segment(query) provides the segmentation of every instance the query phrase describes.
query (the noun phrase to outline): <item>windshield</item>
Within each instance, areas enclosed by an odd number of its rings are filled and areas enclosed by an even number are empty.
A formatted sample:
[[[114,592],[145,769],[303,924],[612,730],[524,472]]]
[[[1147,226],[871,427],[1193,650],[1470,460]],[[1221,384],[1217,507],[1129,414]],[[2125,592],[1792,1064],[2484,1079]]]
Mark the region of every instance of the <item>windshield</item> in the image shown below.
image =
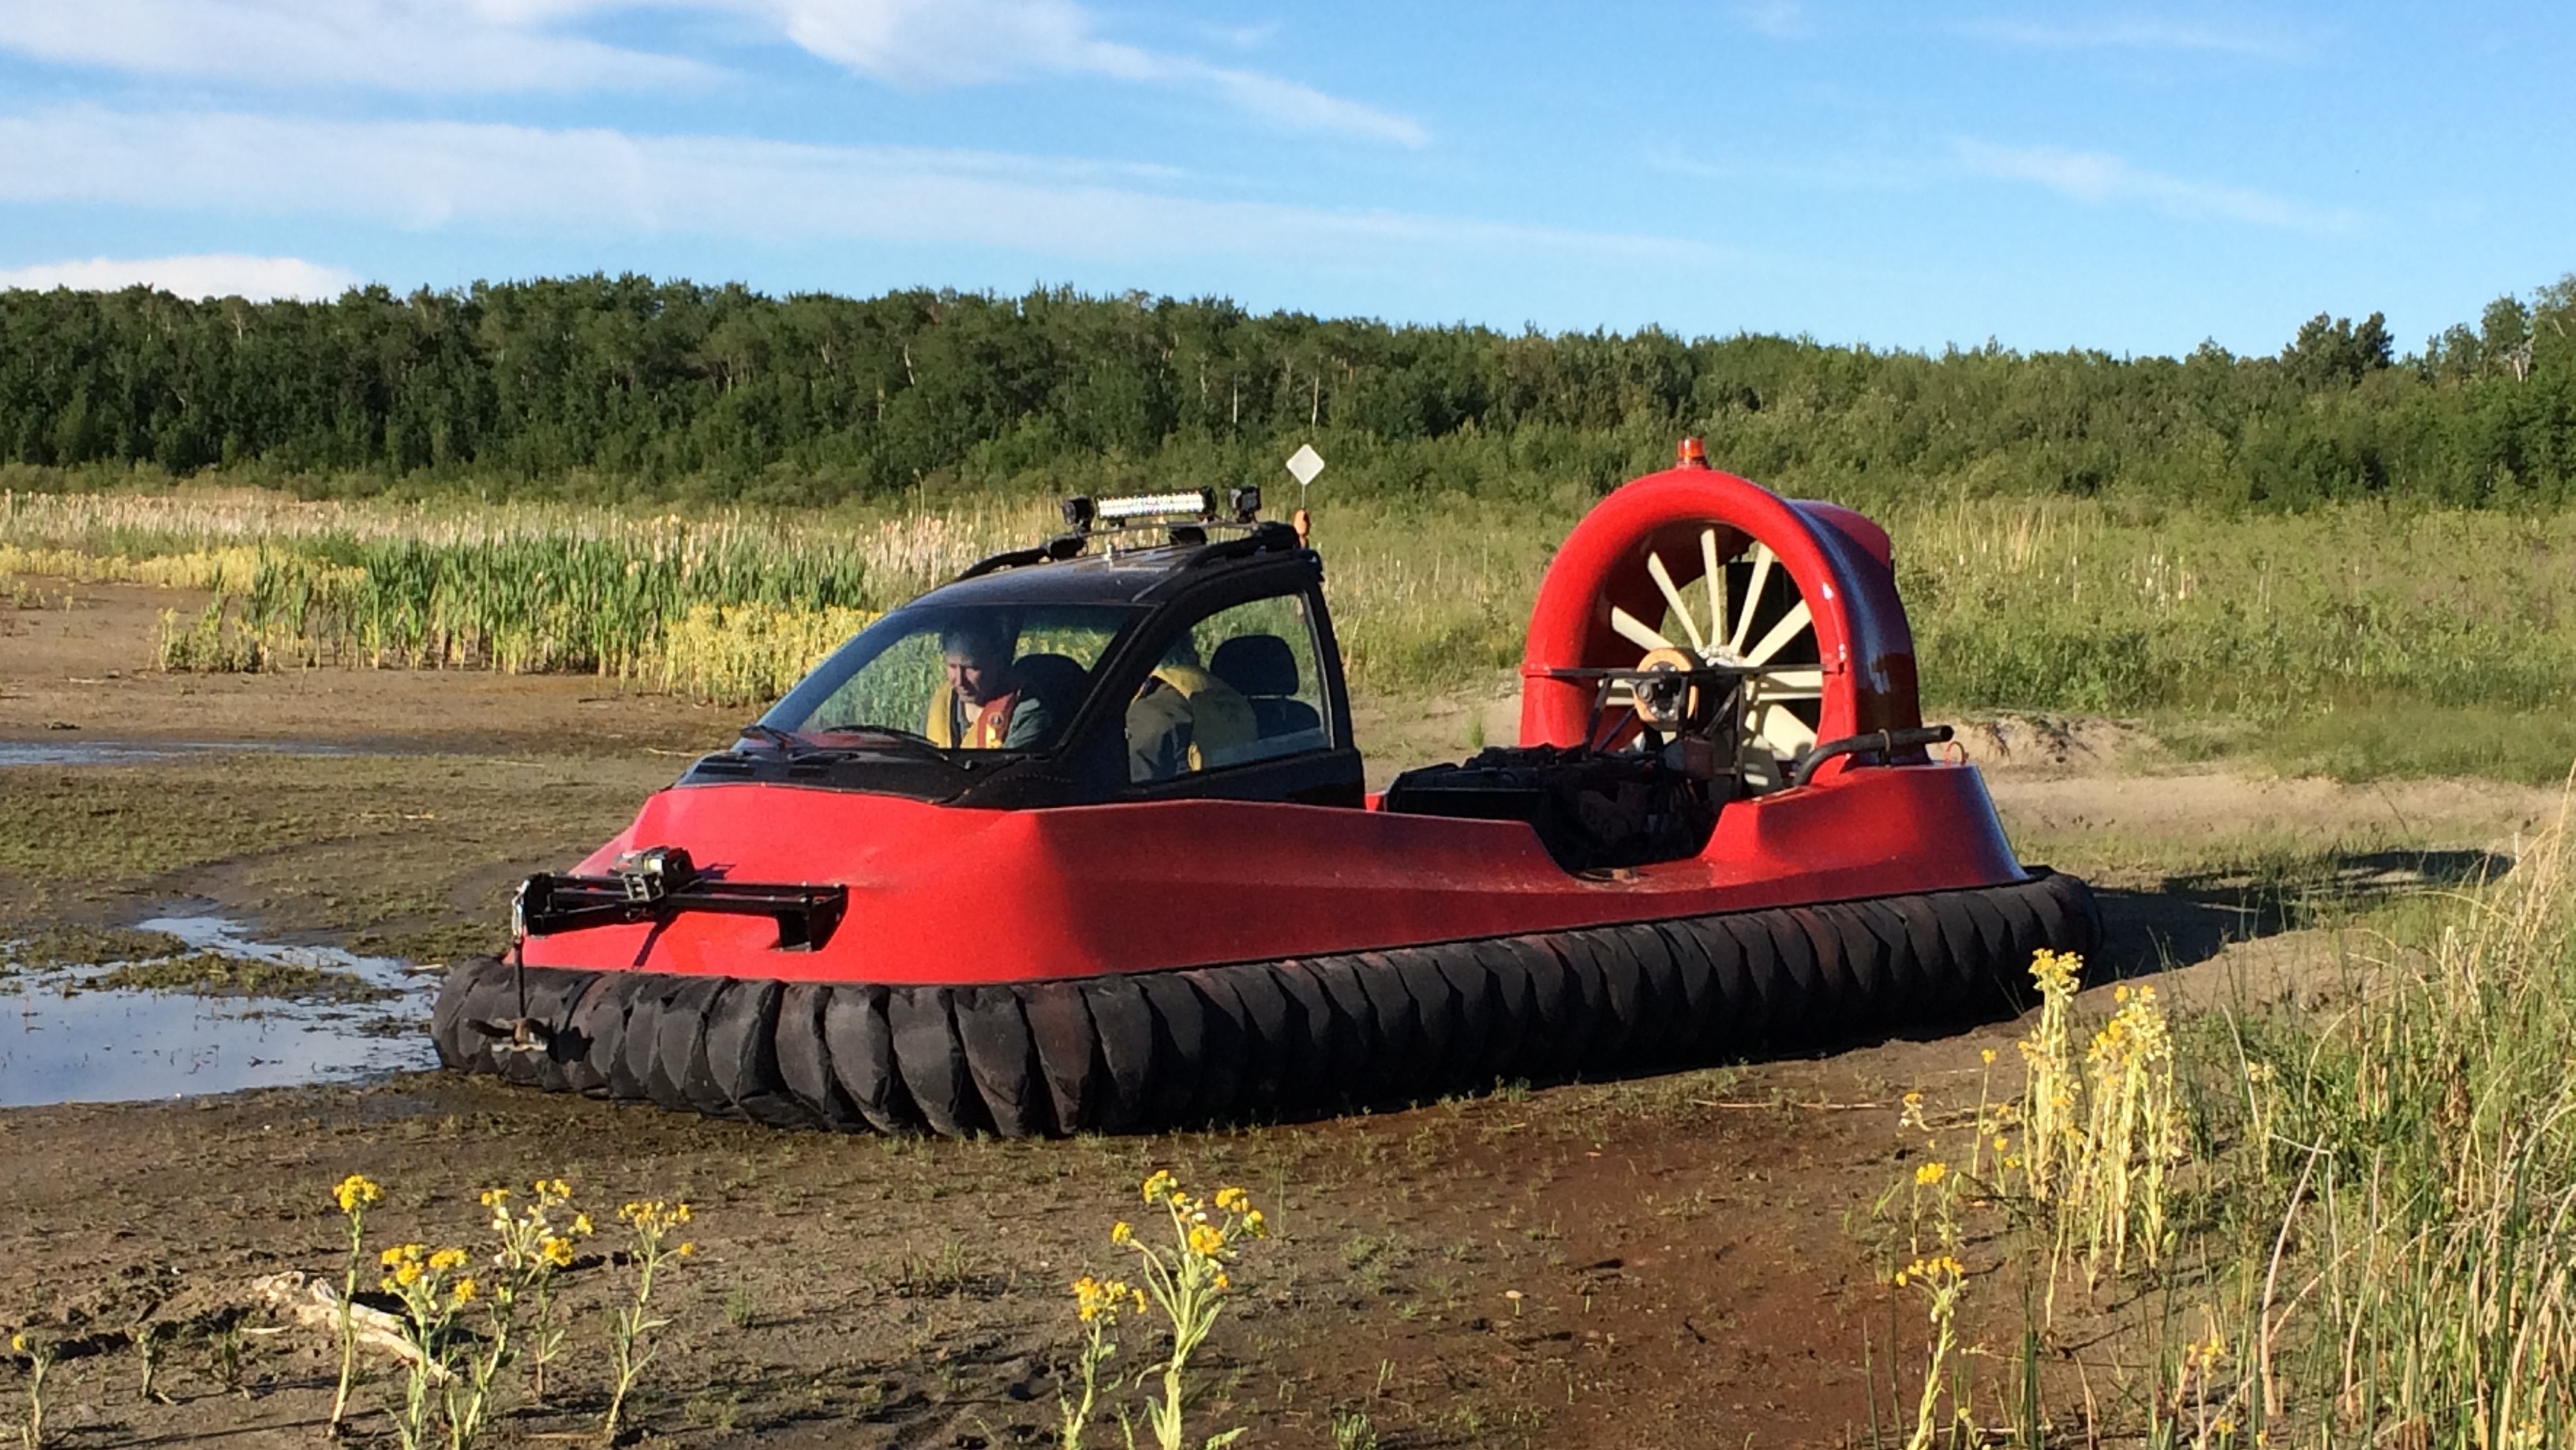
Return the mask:
[[[1047,606],[913,606],[888,615],[843,647],[762,718],[761,725],[822,747],[864,742],[868,736],[899,735],[946,749],[1040,751],[1053,747],[1087,692],[1090,672],[1138,611],[1128,606]]]

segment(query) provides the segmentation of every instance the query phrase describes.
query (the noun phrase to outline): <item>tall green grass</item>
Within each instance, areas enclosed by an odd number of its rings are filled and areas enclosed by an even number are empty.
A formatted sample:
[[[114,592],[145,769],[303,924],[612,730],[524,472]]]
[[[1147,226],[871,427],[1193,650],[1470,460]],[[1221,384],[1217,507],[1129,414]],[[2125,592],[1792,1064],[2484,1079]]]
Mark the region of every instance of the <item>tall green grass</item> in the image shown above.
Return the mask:
[[[2370,917],[2347,964],[2350,1002],[2333,1012],[2226,1011],[2203,1017],[2182,1034],[2179,1060],[2204,1161],[2175,1266],[2139,1303],[2195,1307],[2176,1327],[2195,1335],[2204,1316],[2232,1342],[2219,1388],[2236,1424],[2276,1445],[2535,1447],[2576,1443],[2576,1076],[2576,874],[2562,818],[2500,880]]]
[[[1907,1093],[1897,1131],[1920,1134],[1925,1152],[1854,1226],[1884,1268],[1904,1302],[1917,1287],[1932,1295],[1928,1355],[1898,1334],[1904,1374],[1925,1366],[1912,1447],[2137,1443],[2163,1450],[2251,1447],[2478,1447],[2525,1450],[2576,1443],[2576,995],[2576,869],[2565,812],[2501,875],[2438,892],[2359,885],[2337,932],[2269,970],[2300,972],[2297,1007],[2271,986],[2232,991],[2205,965],[2178,991],[2134,980],[2082,999],[2050,953],[2032,967],[2044,1002],[2025,1022],[2017,1065],[1988,1050],[1971,1113],[1955,1084],[1939,1105]],[[2166,995],[2205,1004],[2167,1017]],[[1950,1356],[1953,1333],[1974,1345]]]
[[[2345,505],[2299,514],[2215,514],[2073,499],[1909,498],[1885,507],[1930,707],[2215,719],[2250,732],[2292,763],[2354,775],[2434,767],[2537,777],[2563,768],[2570,729],[2549,729],[2576,699],[2576,511],[2529,515]],[[951,499],[921,508],[679,514],[569,505],[298,501],[261,490],[190,490],[172,494],[0,494],[0,571],[140,579],[212,589],[211,611],[173,625],[173,666],[342,664],[596,670],[743,702],[808,662],[787,654],[828,647],[814,623],[889,608],[988,552],[1042,536],[1054,526],[1041,479],[1009,497]],[[1580,490],[1504,509],[1449,495],[1344,505],[1318,491],[1318,538],[1355,687],[1375,695],[1414,696],[1507,683],[1547,558],[1581,513]],[[692,612],[721,634],[727,610],[750,610],[772,659],[756,670],[671,666],[666,645]]]
[[[2290,920],[2331,930],[2197,966],[2178,981],[2130,980],[2079,998],[2065,960],[2042,952],[2031,970],[2042,1005],[2023,1021],[2018,1054],[1951,1047],[1962,1070],[1936,1100],[1907,1092],[1896,1127],[1925,1151],[1853,1226],[1873,1254],[1905,1303],[1916,1288],[1932,1295],[1928,1354],[1898,1334],[1904,1376],[1924,1366],[1914,1447],[2138,1443],[2151,1447],[2482,1447],[2523,1450],[2576,1443],[2576,999],[2576,867],[2567,808],[2493,876],[2403,879],[2384,860],[2358,876],[2342,849],[2213,860],[2210,873],[2280,895]],[[1950,1357],[1953,1331],[1974,1347]]]
[[[1901,584],[1921,649],[1924,678],[1941,699],[1960,705],[2132,713],[2161,709],[2214,710],[2265,718],[2395,697],[2532,711],[2576,695],[2576,512],[2536,515],[2345,506],[2283,516],[2201,514],[2077,501],[1973,501],[1900,507],[1883,519],[1898,542]]]

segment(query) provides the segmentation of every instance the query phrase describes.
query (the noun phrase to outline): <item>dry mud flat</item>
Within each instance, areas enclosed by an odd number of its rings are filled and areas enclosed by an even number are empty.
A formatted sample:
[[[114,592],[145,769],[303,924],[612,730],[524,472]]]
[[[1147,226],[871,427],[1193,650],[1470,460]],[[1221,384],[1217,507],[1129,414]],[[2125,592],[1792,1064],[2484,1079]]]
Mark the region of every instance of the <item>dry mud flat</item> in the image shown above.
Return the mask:
[[[596,1211],[635,1197],[686,1197],[700,1251],[665,1280],[655,1304],[672,1321],[640,1407],[644,1438],[683,1445],[990,1446],[1049,1443],[1059,1375],[1076,1339],[1069,1280],[1124,1269],[1106,1234],[1152,1168],[1173,1167],[1196,1189],[1246,1185],[1281,1230],[1242,1265],[1243,1293],[1209,1347],[1199,1429],[1248,1424],[1247,1445],[1330,1446],[1335,1413],[1366,1415],[1385,1446],[1850,1444],[1894,1398],[1887,1345],[1919,1346],[1919,1305],[1884,1288],[1854,1218],[1913,1167],[1896,1115],[1906,1089],[1973,1104],[1980,1047],[2009,1045],[2009,1023],[1941,1041],[1889,1043],[1813,1061],[1504,1093],[1374,1116],[1147,1138],[951,1143],[781,1133],[418,1073],[368,1085],[0,1111],[0,1322],[54,1324],[72,1336],[48,1390],[58,1444],[311,1444],[327,1412],[333,1363],[317,1336],[276,1328],[252,1306],[251,1281],[282,1270],[332,1271],[343,1245],[329,1187],[353,1171],[386,1183],[372,1242],[472,1240],[480,1188],[561,1174]],[[724,741],[738,713],[621,694],[597,681],[338,672],[195,680],[149,672],[149,626],[166,596],[99,589],[72,610],[0,614],[0,752],[81,749],[0,770],[0,938],[194,912],[238,920],[262,934],[423,961],[489,944],[512,879],[586,850],[693,753]],[[2159,971],[2192,1001],[2295,1002],[2335,990],[2333,934],[2284,930],[2299,894],[2408,891],[2492,869],[2558,807],[2554,793],[2440,782],[2376,788],[2157,771],[2113,733],[2085,726],[2086,750],[1979,743],[2017,843],[2103,883],[2120,971]],[[624,1280],[599,1239],[569,1277],[576,1333],[548,1404],[514,1411],[498,1442],[571,1435],[595,1420],[604,1392],[598,1314]],[[1460,754],[1481,702],[1372,713],[1399,758]],[[137,1328],[176,1325],[160,1401],[141,1396]],[[361,1391],[360,1437],[390,1444],[383,1407],[399,1388],[379,1364]],[[177,750],[245,741],[332,752]]]

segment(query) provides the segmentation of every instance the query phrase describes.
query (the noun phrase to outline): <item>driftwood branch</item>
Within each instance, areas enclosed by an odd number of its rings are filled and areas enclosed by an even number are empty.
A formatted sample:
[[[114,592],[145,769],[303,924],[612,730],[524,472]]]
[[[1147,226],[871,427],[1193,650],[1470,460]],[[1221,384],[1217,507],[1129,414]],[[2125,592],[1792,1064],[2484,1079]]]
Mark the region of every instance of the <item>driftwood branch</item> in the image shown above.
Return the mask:
[[[336,1341],[340,1329],[341,1299],[338,1285],[328,1279],[294,1270],[254,1279],[251,1286],[263,1302],[296,1325],[324,1332]],[[407,1364],[419,1364],[421,1356],[396,1316],[360,1303],[350,1307],[350,1325],[358,1346],[389,1356]],[[427,1367],[433,1383],[446,1379],[445,1369],[433,1363]]]

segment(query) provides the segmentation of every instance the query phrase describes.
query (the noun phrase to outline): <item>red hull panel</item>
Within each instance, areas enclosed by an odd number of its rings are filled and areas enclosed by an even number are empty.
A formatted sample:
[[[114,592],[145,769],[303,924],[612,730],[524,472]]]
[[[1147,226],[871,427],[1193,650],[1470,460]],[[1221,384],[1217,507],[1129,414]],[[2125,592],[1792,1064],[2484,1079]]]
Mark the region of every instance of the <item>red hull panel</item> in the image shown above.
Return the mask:
[[[529,964],[842,982],[966,984],[1071,977],[1349,952],[1824,901],[2000,884],[2024,879],[1973,767],[1940,764],[1847,771],[1806,787],[1730,805],[1702,855],[1591,881],[1561,871],[1525,825],[1279,804],[1195,800],[1018,811],[960,810],[889,797],[780,785],[711,785],[665,790],[646,803],[635,824],[578,868],[595,874],[630,846],[683,845],[699,865],[740,881],[847,885],[849,916],[820,951],[777,951],[775,925],[761,918],[684,913],[660,927],[612,925],[528,940]]]

